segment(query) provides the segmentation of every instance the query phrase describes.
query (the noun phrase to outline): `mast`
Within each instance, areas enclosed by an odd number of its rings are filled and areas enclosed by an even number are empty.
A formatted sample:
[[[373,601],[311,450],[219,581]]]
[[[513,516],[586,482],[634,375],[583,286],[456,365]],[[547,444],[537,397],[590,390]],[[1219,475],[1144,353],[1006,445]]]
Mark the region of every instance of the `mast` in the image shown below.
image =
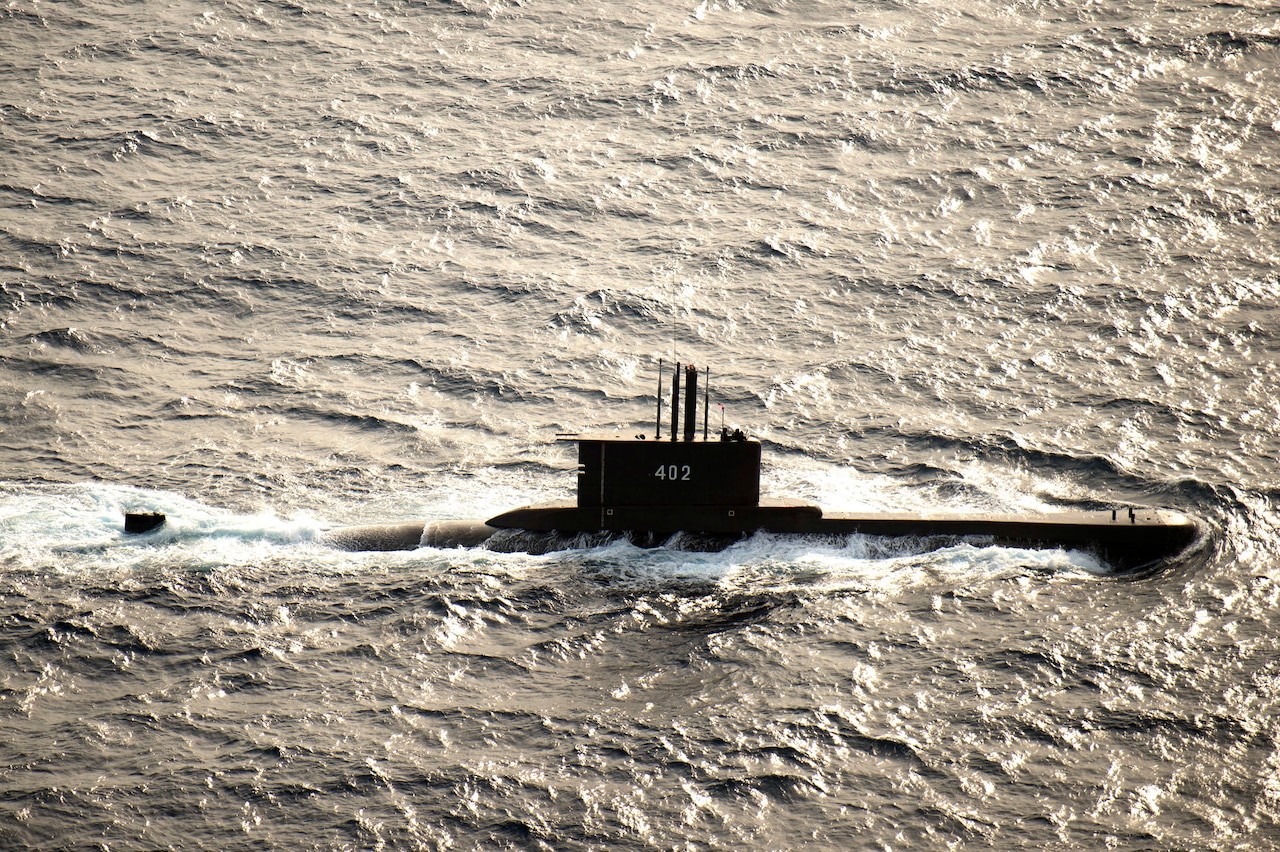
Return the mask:
[[[710,373],[710,368],[708,364],[705,373],[706,375],[704,387],[704,396],[703,441],[706,442],[708,438],[708,424]]]
[[[679,441],[680,403],[680,372],[681,366],[678,361],[675,366],[673,382],[671,413],[671,441]]]
[[[661,420],[662,386],[663,360],[660,357],[658,367],[658,385],[656,401],[655,426],[655,440],[660,440],[661,434]]]
[[[698,370],[692,363],[686,366],[685,417],[683,441],[691,442],[695,439],[698,376]]]

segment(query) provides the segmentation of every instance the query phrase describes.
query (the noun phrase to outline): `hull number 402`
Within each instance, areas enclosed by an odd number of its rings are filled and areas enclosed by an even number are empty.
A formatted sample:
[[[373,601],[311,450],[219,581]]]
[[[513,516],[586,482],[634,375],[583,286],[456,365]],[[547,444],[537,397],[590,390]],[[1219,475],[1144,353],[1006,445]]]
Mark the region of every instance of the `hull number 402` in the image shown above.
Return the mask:
[[[683,465],[667,464],[658,467],[654,475],[657,479],[667,481],[689,481],[691,478],[691,466],[687,464]]]

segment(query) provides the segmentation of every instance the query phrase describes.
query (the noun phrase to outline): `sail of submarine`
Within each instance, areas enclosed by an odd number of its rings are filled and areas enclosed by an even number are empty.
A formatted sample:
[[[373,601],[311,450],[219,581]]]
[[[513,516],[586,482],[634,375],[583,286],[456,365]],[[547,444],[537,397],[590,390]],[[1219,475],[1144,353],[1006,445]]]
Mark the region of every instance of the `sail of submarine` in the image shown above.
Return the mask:
[[[971,539],[1000,545],[1086,550],[1119,569],[1130,569],[1172,557],[1190,546],[1197,537],[1197,523],[1180,513],[1163,509],[1140,508],[1036,513],[972,514],[944,511],[908,512],[827,513],[812,502],[760,498],[761,443],[722,427],[716,440],[707,439],[709,396],[704,389],[702,440],[695,440],[699,371],[691,365],[685,368],[682,407],[681,365],[676,364],[672,383],[670,432],[661,435],[662,365],[660,361],[655,437],[587,434],[561,435],[558,439],[578,444],[577,500],[533,504],[510,510],[484,521],[420,521],[338,528],[324,536],[331,545],[354,551],[410,550],[422,547],[480,547],[502,551],[548,552],[623,538],[642,546],[656,546],[683,532],[682,541],[704,549],[721,548],[756,532],[788,535],[842,537],[854,534],[948,540]]]

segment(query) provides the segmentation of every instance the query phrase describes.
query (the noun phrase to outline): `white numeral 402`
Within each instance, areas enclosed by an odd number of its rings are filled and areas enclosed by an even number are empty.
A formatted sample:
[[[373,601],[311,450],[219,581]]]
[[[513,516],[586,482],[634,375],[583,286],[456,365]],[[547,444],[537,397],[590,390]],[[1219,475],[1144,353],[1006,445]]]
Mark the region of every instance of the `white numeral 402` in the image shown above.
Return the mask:
[[[689,481],[691,478],[691,465],[682,465],[670,464],[668,465],[660,465],[655,472],[654,476],[660,480],[669,481]]]

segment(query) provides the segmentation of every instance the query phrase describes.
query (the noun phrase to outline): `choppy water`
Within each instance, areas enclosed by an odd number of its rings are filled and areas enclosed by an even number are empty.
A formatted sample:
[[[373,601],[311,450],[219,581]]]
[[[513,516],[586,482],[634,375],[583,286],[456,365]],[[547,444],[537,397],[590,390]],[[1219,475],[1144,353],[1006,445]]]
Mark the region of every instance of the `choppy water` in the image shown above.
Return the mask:
[[[1259,849],[1280,847],[1279,371],[1280,13],[1265,3],[742,2],[606,5],[565,2],[11,2],[0,8],[0,837],[4,848],[855,849]],[[708,364],[729,418],[766,441],[766,492],[810,498],[831,509],[1162,505],[1200,517],[1207,537],[1192,553],[1148,577],[1118,578],[1086,554],[961,545],[940,549],[856,537],[841,544],[754,538],[718,555],[612,546],[542,557],[454,550],[362,555],[326,550],[316,532],[335,523],[476,516],[571,493],[573,460],[555,432],[647,421],[657,358]],[[170,526],[145,540],[121,536],[121,511],[165,510]]]

